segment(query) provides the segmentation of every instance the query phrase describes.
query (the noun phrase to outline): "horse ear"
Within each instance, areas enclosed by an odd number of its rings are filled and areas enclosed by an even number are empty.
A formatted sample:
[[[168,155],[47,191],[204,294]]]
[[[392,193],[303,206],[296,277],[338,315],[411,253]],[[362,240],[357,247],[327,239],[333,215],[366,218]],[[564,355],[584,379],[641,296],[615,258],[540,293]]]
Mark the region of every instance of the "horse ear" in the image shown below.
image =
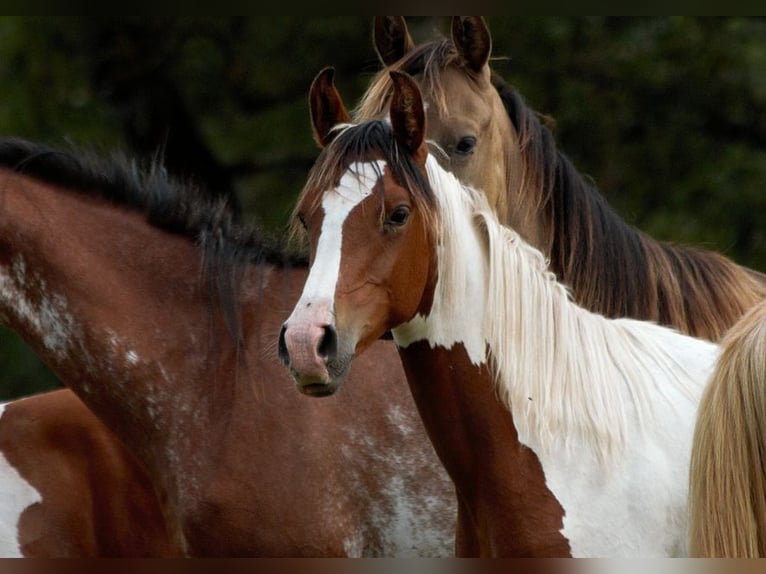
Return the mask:
[[[472,72],[479,73],[487,65],[491,51],[491,35],[484,19],[480,16],[454,16],[452,22],[452,40],[463,61]]]
[[[404,72],[391,70],[389,74],[393,83],[393,91],[390,109],[391,122],[395,137],[399,143],[413,155],[420,153],[424,149],[425,135],[425,115],[421,93],[413,78]]]
[[[315,140],[320,147],[324,147],[330,143],[335,135],[333,128],[341,123],[350,123],[351,117],[344,104],[333,82],[334,74],[334,68],[328,67],[320,71],[313,81],[310,90],[309,100],[311,117]]]
[[[405,20],[403,16],[375,16],[373,24],[373,42],[377,53],[382,63],[386,66],[390,66],[400,59],[415,46],[408,30]]]

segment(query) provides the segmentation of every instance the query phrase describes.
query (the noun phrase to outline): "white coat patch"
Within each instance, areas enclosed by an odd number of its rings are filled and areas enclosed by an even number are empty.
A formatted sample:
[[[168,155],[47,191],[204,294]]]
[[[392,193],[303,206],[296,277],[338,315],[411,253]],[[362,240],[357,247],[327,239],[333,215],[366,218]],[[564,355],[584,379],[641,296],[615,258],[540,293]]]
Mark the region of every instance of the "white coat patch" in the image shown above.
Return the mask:
[[[41,502],[42,498],[38,491],[25,480],[21,476],[10,464],[2,453],[0,453],[0,557],[22,557],[21,549],[19,545],[18,534],[18,526],[19,520],[24,511],[32,505]],[[0,418],[1,420],[6,405],[0,403]]]

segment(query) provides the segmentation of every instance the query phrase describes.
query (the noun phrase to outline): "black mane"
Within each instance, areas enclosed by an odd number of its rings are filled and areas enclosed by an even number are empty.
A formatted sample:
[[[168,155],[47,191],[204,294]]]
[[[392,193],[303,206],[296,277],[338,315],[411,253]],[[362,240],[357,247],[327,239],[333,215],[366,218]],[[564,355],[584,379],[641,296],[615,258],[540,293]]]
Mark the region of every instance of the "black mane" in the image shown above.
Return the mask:
[[[521,140],[526,142],[525,161],[538,169],[542,196],[538,199],[541,212],[551,222],[546,247],[553,270],[561,281],[569,285],[578,303],[610,317],[627,316],[673,326],[687,333],[715,340],[755,301],[766,295],[766,280],[762,274],[742,267],[718,253],[657,240],[629,224],[617,214],[589,179],[580,174],[568,158],[558,147],[553,133],[537,113],[527,107],[520,95],[497,74],[493,72],[493,83]]]
[[[237,222],[235,213],[224,199],[207,194],[192,181],[182,181],[168,174],[158,157],[145,161],[130,157],[120,150],[101,155],[86,149],[58,149],[43,144],[16,138],[0,138],[0,165],[24,175],[80,193],[96,196],[143,213],[151,225],[172,233],[183,235],[198,243],[206,254],[216,253],[232,261],[279,264],[306,264],[305,255],[290,252],[281,237],[270,235],[253,226],[247,226]]]
[[[56,149],[45,145],[14,138],[0,138],[0,165],[24,175],[80,193],[96,196],[144,214],[149,224],[169,232],[187,237],[198,244],[202,266],[201,281],[210,297],[210,312],[222,312],[224,322],[238,350],[244,345],[241,316],[241,287],[245,267],[252,264],[271,264],[283,267],[308,265],[307,255],[289,250],[286,236],[268,235],[253,226],[245,226],[236,222],[235,214],[223,197],[213,198],[194,184],[183,182],[170,176],[158,158],[142,163],[120,151],[101,156],[92,151]]]

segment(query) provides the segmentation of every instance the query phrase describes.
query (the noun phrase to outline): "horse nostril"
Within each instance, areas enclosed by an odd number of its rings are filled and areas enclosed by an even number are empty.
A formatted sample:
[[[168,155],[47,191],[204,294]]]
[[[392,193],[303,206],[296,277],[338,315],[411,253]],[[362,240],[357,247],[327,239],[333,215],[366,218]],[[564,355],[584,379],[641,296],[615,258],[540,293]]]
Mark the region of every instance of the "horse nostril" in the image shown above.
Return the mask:
[[[318,345],[317,350],[319,356],[326,360],[333,359],[337,353],[337,333],[332,325],[326,325],[324,328],[324,334]]]
[[[285,337],[286,331],[286,325],[283,324],[279,334],[278,341],[278,355],[281,361],[285,365],[289,365],[290,360],[289,353],[286,343]]]

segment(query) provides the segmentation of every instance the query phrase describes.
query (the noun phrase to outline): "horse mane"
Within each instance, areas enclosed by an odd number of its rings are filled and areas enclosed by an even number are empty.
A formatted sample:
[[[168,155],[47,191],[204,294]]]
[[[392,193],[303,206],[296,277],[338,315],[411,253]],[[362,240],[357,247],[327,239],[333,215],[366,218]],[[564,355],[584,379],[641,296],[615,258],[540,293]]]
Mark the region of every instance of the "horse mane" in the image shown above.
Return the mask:
[[[305,260],[305,256],[287,251],[278,236],[268,234],[258,227],[239,223],[235,212],[223,198],[215,198],[201,190],[192,179],[182,180],[169,174],[158,156],[146,161],[130,158],[122,149],[101,155],[90,149],[59,149],[17,138],[0,138],[0,164],[18,173],[80,193],[89,194],[143,213],[151,225],[172,233],[184,235],[204,246],[214,236],[234,246],[252,261],[277,264],[292,263]]]
[[[212,297],[211,302],[220,307],[231,335],[236,342],[242,342],[239,314],[239,286],[244,266],[252,264],[270,264],[284,266],[308,264],[306,254],[290,249],[280,236],[266,233],[258,227],[239,223],[234,212],[222,197],[212,198],[191,181],[183,181],[170,175],[158,157],[142,162],[119,150],[100,155],[91,149],[59,149],[17,138],[0,138],[0,165],[20,174],[79,193],[94,196],[144,214],[148,223],[162,230],[187,237],[199,245],[203,266],[202,280]]]
[[[406,150],[402,149],[394,137],[390,123],[382,120],[372,120],[359,124],[346,124],[338,127],[335,136],[329,144],[323,148],[309,173],[306,183],[292,214],[291,221],[292,237],[301,237],[303,229],[301,218],[303,212],[312,212],[318,209],[324,192],[336,188],[342,176],[351,164],[357,161],[368,161],[371,153],[380,156],[391,170],[394,178],[404,187],[412,192],[413,199],[424,213],[434,213],[435,197],[422,172]]]
[[[444,210],[468,210],[485,243],[488,263],[485,311],[483,323],[498,395],[512,414],[520,436],[536,437],[543,449],[550,449],[562,436],[566,446],[578,441],[590,447],[595,458],[606,464],[621,453],[628,439],[627,413],[632,405],[641,429],[652,429],[654,394],[672,384],[692,404],[699,384],[688,370],[676,360],[667,339],[677,335],[674,330],[651,323],[626,319],[614,320],[584,309],[574,302],[566,286],[557,281],[541,251],[524,241],[515,230],[501,225],[483,193],[462,184],[429,156],[429,177]],[[449,240],[458,234],[446,226],[439,231],[445,258],[452,262],[460,248]],[[439,277],[451,282],[461,281],[465,269],[454,269],[452,274],[439,263]],[[440,217],[445,222],[454,221],[459,216],[443,212]],[[465,303],[453,300],[441,303],[444,308],[452,308]],[[657,369],[667,374],[671,381],[656,381]],[[444,297],[454,297],[451,287],[439,286]],[[462,208],[454,206],[460,201],[469,203]]]
[[[504,222],[539,221],[541,244],[536,245],[550,258],[552,269],[562,282],[570,286],[577,302],[583,306],[610,317],[628,316],[674,326],[683,332],[715,341],[751,306],[766,296],[766,276],[744,268],[718,253],[656,240],[625,222],[609,205],[590,180],[579,173],[564,153],[559,150],[553,132],[541,115],[527,106],[521,95],[493,70],[491,81],[501,99],[516,132],[521,159],[520,190],[509,190],[506,213],[499,214]],[[354,111],[355,120],[379,117],[385,113],[393,89],[387,70],[394,68],[413,75],[422,75],[421,89],[432,96],[440,109],[446,108],[446,91],[441,79],[441,71],[452,65],[462,65],[452,40],[441,38],[417,46],[390,67],[378,73]],[[473,82],[477,76],[465,68],[466,79]]]
[[[690,555],[701,557],[748,558],[766,557],[766,301],[749,310],[731,329],[722,340],[722,352],[700,403],[691,456],[689,492],[689,539]]]
[[[440,248],[437,289],[432,315],[438,307],[452,313],[466,307],[461,294],[466,282],[465,265],[454,265],[466,235],[458,225],[463,213],[472,213],[485,237],[489,257],[486,301],[471,308],[474,314],[485,308],[482,319],[498,393],[513,415],[519,434],[537,437],[544,448],[551,448],[555,437],[564,437],[567,445],[579,440],[590,447],[595,457],[605,463],[621,453],[628,439],[627,411],[633,411],[642,429],[652,429],[653,398],[672,384],[692,405],[699,382],[676,359],[668,339],[679,335],[673,330],[647,322],[631,320],[612,320],[575,305],[566,286],[558,282],[543,253],[523,240],[515,231],[501,225],[483,193],[459,182],[454,175],[441,167],[432,153],[426,159],[427,180],[407,151],[400,150],[388,121],[372,120],[361,124],[342,126],[330,144],[325,147],[310,174],[294,214],[296,225],[304,213],[315,211],[325,191],[336,188],[342,175],[354,161],[383,160],[398,182],[408,190],[433,231]],[[655,381],[657,370],[667,374],[670,381]],[[532,345],[548,356],[524,351]],[[477,349],[465,342],[472,361]],[[472,272],[478,272],[478,262],[472,260]],[[529,332],[535,332],[538,339],[529,339]],[[479,353],[486,352],[483,341]]]
[[[441,70],[451,65],[460,65],[460,58],[451,40],[444,38],[437,39],[417,46],[408,52],[395,64],[380,71],[376,74],[359,103],[352,112],[352,116],[356,122],[378,118],[387,114],[393,87],[389,74],[389,70],[394,69],[404,72],[412,76],[422,75],[421,91],[433,94],[441,112],[447,111],[447,106],[444,87],[441,81]],[[469,78],[473,78],[474,74],[466,68],[466,73]]]

